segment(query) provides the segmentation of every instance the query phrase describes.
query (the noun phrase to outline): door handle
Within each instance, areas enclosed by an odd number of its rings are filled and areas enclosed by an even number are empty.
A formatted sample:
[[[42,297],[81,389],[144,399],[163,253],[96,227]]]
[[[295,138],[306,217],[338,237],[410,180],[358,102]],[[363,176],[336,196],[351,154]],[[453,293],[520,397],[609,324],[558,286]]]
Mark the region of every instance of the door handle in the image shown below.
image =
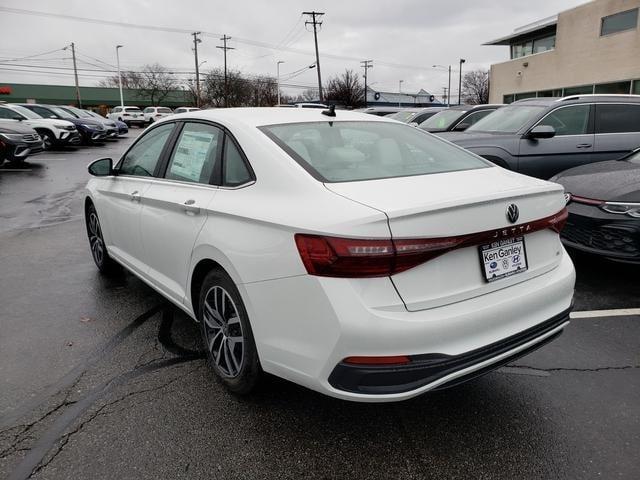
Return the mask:
[[[191,199],[184,201],[183,206],[184,210],[186,214],[192,215],[199,214],[200,212],[200,208],[194,205],[195,204],[195,200]]]
[[[140,202],[141,197],[138,191],[136,190],[130,194],[130,198],[132,202]]]
[[[577,143],[576,148],[589,148],[593,145],[592,144],[584,143],[580,144],[578,144]]]

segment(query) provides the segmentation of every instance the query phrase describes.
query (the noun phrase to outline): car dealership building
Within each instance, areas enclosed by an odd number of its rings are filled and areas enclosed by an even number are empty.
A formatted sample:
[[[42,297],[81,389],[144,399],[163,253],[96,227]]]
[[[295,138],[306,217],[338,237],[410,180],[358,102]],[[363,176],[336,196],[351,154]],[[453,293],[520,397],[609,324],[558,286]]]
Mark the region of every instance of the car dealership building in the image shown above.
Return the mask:
[[[485,45],[509,45],[510,60],[492,65],[490,72],[490,94],[489,103],[510,103],[516,100],[534,97],[559,97],[576,94],[630,94],[640,94],[640,33],[639,20],[640,0],[595,0],[546,19],[518,28],[510,35],[485,43]]]

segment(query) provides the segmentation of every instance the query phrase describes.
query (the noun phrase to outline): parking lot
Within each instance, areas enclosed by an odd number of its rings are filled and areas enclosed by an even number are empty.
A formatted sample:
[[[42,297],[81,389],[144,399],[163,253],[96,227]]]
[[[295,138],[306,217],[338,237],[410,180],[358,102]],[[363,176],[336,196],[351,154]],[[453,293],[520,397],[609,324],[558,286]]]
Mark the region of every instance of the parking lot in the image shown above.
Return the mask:
[[[254,397],[238,399],[219,386],[202,358],[198,327],[130,273],[108,280],[98,274],[88,247],[82,205],[87,163],[99,157],[117,158],[141,131],[134,127],[126,138],[93,147],[49,152],[32,157],[22,169],[0,169],[0,303],[1,307],[0,360],[0,477],[9,479],[164,478],[637,478],[640,470],[640,316],[636,311],[607,313],[600,311],[640,308],[640,285],[637,268],[572,253],[577,271],[574,320],[558,340],[504,368],[463,385],[394,404],[359,404],[336,400],[271,377]]]

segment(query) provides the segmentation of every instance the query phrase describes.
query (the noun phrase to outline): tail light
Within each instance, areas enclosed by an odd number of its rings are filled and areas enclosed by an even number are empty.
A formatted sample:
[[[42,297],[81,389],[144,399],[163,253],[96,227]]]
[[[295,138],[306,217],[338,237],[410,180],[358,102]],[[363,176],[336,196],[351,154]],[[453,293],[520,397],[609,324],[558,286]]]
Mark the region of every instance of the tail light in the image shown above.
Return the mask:
[[[347,278],[364,278],[389,276],[402,272],[426,262],[451,250],[490,243],[496,240],[528,234],[541,230],[550,229],[559,233],[568,219],[568,212],[566,208],[556,214],[531,222],[498,229],[456,236],[419,239],[361,239],[302,234],[295,234],[295,242],[303,264],[310,275]]]

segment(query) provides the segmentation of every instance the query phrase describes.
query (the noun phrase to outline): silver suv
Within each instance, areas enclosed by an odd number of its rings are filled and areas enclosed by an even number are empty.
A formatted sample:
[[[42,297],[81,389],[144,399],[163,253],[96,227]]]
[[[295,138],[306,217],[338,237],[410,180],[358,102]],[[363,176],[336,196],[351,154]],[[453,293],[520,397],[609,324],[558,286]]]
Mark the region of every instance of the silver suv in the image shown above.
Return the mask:
[[[463,132],[445,132],[438,135],[483,157],[503,167],[532,176],[546,179],[561,171],[584,164],[621,158],[640,146],[640,95],[575,95],[563,98],[541,98],[521,100],[499,109],[484,118]]]

